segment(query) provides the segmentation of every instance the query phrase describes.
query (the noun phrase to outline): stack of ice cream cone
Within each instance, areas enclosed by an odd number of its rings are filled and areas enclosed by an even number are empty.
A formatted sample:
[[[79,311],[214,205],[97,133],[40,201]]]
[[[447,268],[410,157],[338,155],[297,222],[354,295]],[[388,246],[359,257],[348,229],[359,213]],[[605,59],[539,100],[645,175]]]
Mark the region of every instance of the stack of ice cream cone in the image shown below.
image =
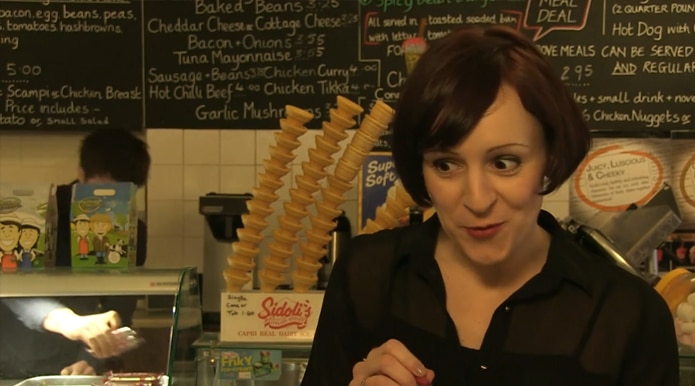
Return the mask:
[[[334,230],[337,224],[332,220],[342,212],[338,208],[345,201],[344,195],[352,186],[352,182],[357,175],[363,162],[391,121],[393,114],[393,109],[381,101],[377,101],[370,113],[365,118],[342,156],[337,163],[333,175],[328,175],[328,186],[322,190],[322,201],[316,203],[317,216],[310,216],[311,228],[306,231],[307,242],[300,244],[301,256],[296,260],[297,266],[292,275],[294,291],[299,292],[306,292],[312,288],[318,280],[317,272],[321,267],[320,259],[327,254],[326,246],[331,239],[330,232]]]
[[[368,218],[360,234],[365,234],[372,233],[384,229],[394,228],[401,225],[401,219],[409,214],[409,208],[416,206],[416,204],[411,197],[405,190],[400,180],[397,180],[394,185],[389,188],[387,192],[387,196],[385,202],[377,208],[374,220]]]
[[[346,129],[353,127],[356,123],[353,118],[364,110],[358,105],[344,97],[337,96],[337,107],[330,110],[330,120],[323,123],[323,135],[316,135],[316,148],[309,148],[309,160],[301,163],[303,173],[295,177],[297,187],[290,190],[290,200],[284,203],[285,215],[278,217],[279,229],[273,230],[273,238],[268,247],[269,254],[263,258],[264,267],[259,273],[262,292],[272,292],[284,281],[290,266],[289,260],[293,254],[293,248],[298,239],[296,235],[303,227],[301,220],[309,214],[306,207],[314,202],[314,193],[320,189],[320,182],[327,174],[325,168],[334,162],[332,155],[340,150],[339,142],[347,138]],[[305,264],[302,260],[297,259],[297,265]]]
[[[313,114],[303,109],[288,105],[286,109],[286,118],[280,120],[281,131],[275,133],[276,144],[269,147],[270,158],[263,160],[264,172],[258,175],[258,183],[252,190],[253,198],[246,203],[249,213],[242,216],[243,228],[236,229],[239,241],[232,243],[233,254],[227,258],[229,268],[223,272],[228,292],[239,292],[251,279],[250,273],[255,266],[255,258],[260,251],[258,247],[263,239],[262,233],[268,225],[265,218],[274,212],[271,206],[279,197],[275,192],[284,185],[281,180],[289,171],[288,165],[295,157],[293,151],[300,146],[299,137],[307,132],[306,123],[313,119]],[[283,237],[287,236],[283,229],[273,231]],[[290,227],[296,224],[285,225]]]

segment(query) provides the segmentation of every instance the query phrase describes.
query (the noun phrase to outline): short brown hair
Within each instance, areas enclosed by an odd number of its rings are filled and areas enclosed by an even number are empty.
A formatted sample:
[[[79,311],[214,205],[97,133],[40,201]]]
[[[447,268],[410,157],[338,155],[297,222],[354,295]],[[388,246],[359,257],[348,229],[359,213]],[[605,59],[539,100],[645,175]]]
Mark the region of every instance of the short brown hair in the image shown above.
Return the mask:
[[[502,84],[509,85],[517,92],[525,109],[539,121],[543,128],[548,158],[544,174],[551,182],[541,194],[552,192],[569,178],[586,155],[591,145],[590,132],[571,94],[551,65],[530,40],[511,28],[496,26],[487,28],[475,27],[460,28],[433,42],[420,59],[403,87],[392,124],[391,148],[397,172],[405,188],[418,204],[427,206],[431,205],[422,174],[423,151],[434,149],[448,149],[458,144],[473,130],[495,100]]]

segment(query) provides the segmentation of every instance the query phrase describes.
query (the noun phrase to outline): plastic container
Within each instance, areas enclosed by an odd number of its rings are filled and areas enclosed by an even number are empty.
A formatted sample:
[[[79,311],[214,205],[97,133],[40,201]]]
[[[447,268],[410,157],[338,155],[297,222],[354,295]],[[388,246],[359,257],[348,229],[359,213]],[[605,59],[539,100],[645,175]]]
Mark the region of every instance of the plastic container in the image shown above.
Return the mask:
[[[664,298],[674,318],[675,327],[677,339],[682,351],[687,351],[695,354],[695,273],[691,272],[684,268],[676,268],[665,274],[654,287],[657,292]]]

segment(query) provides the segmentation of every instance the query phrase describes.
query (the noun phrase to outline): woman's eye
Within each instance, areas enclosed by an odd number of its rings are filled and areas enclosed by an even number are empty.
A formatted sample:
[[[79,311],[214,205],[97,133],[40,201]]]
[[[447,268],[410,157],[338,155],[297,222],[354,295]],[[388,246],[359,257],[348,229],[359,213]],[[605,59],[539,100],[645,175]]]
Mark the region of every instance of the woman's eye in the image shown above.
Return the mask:
[[[494,161],[494,168],[503,171],[509,171],[513,170],[519,166],[520,162],[517,158],[499,158]]]
[[[454,169],[454,165],[451,161],[443,160],[437,160],[433,162],[433,166],[438,172],[442,173],[446,173],[450,172]]]

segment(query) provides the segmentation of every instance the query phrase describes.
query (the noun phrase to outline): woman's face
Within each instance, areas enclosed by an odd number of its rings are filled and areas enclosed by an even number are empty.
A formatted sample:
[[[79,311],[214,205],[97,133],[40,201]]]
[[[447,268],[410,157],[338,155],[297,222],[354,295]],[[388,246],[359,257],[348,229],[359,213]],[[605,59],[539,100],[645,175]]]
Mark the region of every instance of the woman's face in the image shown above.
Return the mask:
[[[525,110],[516,91],[511,87],[503,86],[495,101],[476,127],[463,141],[444,151],[428,151],[424,153],[423,171],[425,183],[445,234],[456,243],[465,257],[479,265],[492,265],[500,263],[532,246],[540,233],[537,223],[537,217],[542,205],[542,197],[539,193],[542,187],[543,172],[546,160],[546,151],[542,128],[539,122]]]

